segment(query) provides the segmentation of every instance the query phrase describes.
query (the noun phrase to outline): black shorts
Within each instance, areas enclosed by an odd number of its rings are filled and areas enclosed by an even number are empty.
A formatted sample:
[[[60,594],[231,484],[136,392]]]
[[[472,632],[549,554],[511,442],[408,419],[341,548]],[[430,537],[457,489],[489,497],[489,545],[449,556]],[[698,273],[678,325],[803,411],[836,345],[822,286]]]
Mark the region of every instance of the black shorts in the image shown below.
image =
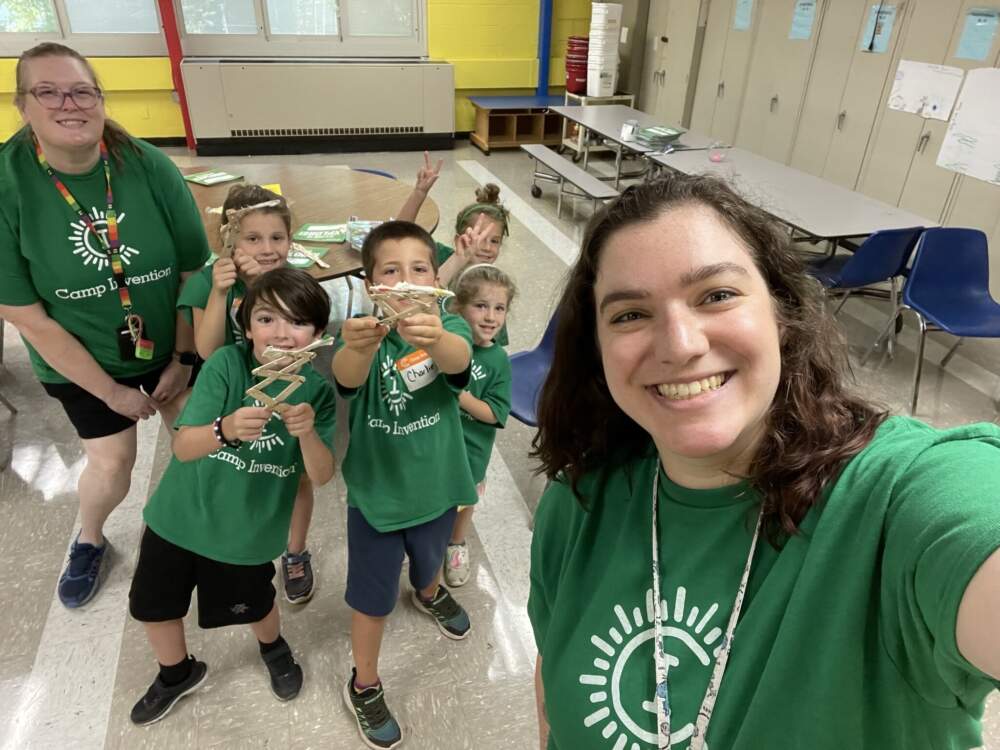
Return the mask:
[[[184,618],[189,608],[192,591],[198,589],[198,623],[201,628],[213,628],[238,624],[251,624],[259,621],[269,614],[274,605],[275,589],[272,583],[275,572],[274,562],[255,565],[236,565],[212,560],[175,545],[159,536],[147,527],[142,538],[139,556],[129,594],[130,613],[134,619],[143,622],[160,622]]]
[[[68,417],[81,439],[93,439],[117,434],[135,425],[135,421],[114,411],[101,400],[75,383],[48,383],[42,382],[42,386],[49,395],[60,401]],[[142,390],[148,395],[153,393],[166,366],[164,365],[141,375],[114,379],[117,383]],[[201,364],[200,360],[192,369],[189,387],[193,384]]]

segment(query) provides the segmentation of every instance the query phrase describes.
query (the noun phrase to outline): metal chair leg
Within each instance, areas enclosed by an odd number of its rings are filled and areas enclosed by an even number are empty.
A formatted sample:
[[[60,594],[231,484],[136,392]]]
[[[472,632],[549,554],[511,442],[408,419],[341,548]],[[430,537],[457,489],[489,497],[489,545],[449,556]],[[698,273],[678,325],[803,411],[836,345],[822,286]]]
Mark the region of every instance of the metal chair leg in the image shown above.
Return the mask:
[[[958,348],[964,342],[964,338],[959,337],[943,358],[940,363],[940,367],[945,367],[951,359]]]
[[[916,411],[919,393],[919,389],[922,371],[927,325],[922,315],[915,312],[918,323],[918,342],[916,354],[916,360],[914,370],[912,395],[911,400],[910,413],[911,417]]]
[[[850,296],[851,292],[847,290],[842,296],[840,300],[833,313],[834,317],[838,315],[843,307]]]
[[[896,329],[896,322],[899,318],[898,311],[892,318],[892,327],[889,332],[886,342],[886,352],[891,361],[894,357],[894,352],[897,334]],[[890,280],[890,299],[893,310],[898,310],[898,293],[897,278],[893,276]]]
[[[10,413],[13,416],[18,414],[18,409],[6,398],[2,392],[0,392],[0,402]]]
[[[860,363],[863,367],[867,362],[871,355],[881,342],[889,333],[891,328],[894,324],[896,319],[903,309],[909,309],[899,305],[895,310],[894,314],[890,318],[888,322],[869,348]]]

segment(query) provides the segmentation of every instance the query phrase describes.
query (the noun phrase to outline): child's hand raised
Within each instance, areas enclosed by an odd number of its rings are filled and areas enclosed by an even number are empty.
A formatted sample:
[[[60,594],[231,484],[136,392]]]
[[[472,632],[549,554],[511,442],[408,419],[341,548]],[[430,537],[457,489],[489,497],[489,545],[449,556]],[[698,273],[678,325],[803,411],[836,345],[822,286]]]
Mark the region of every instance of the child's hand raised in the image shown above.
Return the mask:
[[[229,439],[237,439],[243,441],[253,441],[260,437],[265,425],[273,414],[269,408],[256,407],[241,407],[223,419],[221,427],[225,437]]]
[[[254,258],[243,252],[238,249],[234,251],[233,260],[241,276],[249,280],[258,276],[262,273],[262,269],[260,265]]]
[[[437,179],[443,164],[443,159],[438,160],[437,165],[432,167],[428,152],[424,151],[425,164],[418,171],[415,186],[416,190],[426,195],[430,191]]]
[[[341,334],[345,347],[362,354],[367,355],[374,351],[379,345],[388,332],[387,327],[378,325],[378,319],[372,316],[357,318],[352,318],[345,321],[341,329]]]
[[[479,262],[489,262],[492,258],[489,245],[489,228],[491,221],[486,215],[481,213],[477,217],[473,226],[468,227],[456,240],[456,252],[466,263]]]
[[[282,419],[289,434],[295,437],[301,437],[309,433],[313,430],[314,424],[315,412],[309,403],[300,403],[295,405],[289,406],[282,412]]]
[[[441,338],[444,331],[440,317],[433,313],[418,313],[399,320],[396,325],[397,331],[402,339],[411,345],[417,348],[433,347]]]
[[[213,290],[219,293],[225,293],[234,285],[237,278],[237,269],[234,261],[230,258],[218,258],[212,268],[212,286]]]

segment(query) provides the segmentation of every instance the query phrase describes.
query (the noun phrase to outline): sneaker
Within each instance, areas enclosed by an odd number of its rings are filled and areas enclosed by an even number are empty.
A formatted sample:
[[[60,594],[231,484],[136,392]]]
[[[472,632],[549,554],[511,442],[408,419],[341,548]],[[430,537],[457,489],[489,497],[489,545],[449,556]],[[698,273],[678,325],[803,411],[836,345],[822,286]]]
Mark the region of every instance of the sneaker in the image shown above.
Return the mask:
[[[362,740],[368,747],[378,749],[395,748],[403,742],[402,731],[385,703],[384,690],[381,682],[358,693],[354,688],[356,669],[352,668],[351,676],[343,691],[344,702],[353,714]]]
[[[448,543],[444,568],[444,576],[446,584],[451,587],[459,587],[465,584],[469,580],[471,569],[467,542]]]
[[[312,598],[314,590],[314,577],[311,562],[311,554],[305,549],[301,554],[294,554],[286,551],[281,558],[281,565],[284,594],[287,601],[292,604],[304,604]]]
[[[143,697],[133,707],[130,714],[131,721],[135,724],[142,726],[154,723],[165,717],[176,703],[184,696],[196,690],[204,680],[207,674],[207,665],[203,662],[192,659],[192,667],[190,676],[180,684],[172,686],[167,686],[163,683],[158,675]]]
[[[443,634],[451,639],[458,640],[465,639],[471,628],[470,620],[466,612],[453,598],[445,586],[439,584],[438,591],[430,602],[423,601],[416,590],[412,591],[412,599],[417,609],[432,617]]]
[[[94,598],[100,587],[101,580],[105,578],[110,567],[111,545],[105,537],[102,546],[79,542],[79,533],[71,546],[67,565],[60,577],[58,584],[58,595],[61,602],[66,608],[79,608]]]
[[[303,673],[301,668],[295,660],[287,643],[283,643],[279,647],[261,656],[269,672],[271,689],[276,698],[282,701],[289,701],[296,697],[300,692],[303,682]]]

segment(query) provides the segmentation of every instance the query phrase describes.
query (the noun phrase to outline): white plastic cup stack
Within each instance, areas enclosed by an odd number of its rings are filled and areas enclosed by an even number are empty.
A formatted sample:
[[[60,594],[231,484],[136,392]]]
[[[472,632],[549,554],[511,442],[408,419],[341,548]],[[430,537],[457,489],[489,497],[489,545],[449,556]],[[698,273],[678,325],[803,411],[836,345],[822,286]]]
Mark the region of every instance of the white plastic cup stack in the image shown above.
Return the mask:
[[[621,29],[623,6],[617,3],[593,3],[589,36],[587,92],[587,96],[611,96],[616,89],[619,63],[618,46]]]

